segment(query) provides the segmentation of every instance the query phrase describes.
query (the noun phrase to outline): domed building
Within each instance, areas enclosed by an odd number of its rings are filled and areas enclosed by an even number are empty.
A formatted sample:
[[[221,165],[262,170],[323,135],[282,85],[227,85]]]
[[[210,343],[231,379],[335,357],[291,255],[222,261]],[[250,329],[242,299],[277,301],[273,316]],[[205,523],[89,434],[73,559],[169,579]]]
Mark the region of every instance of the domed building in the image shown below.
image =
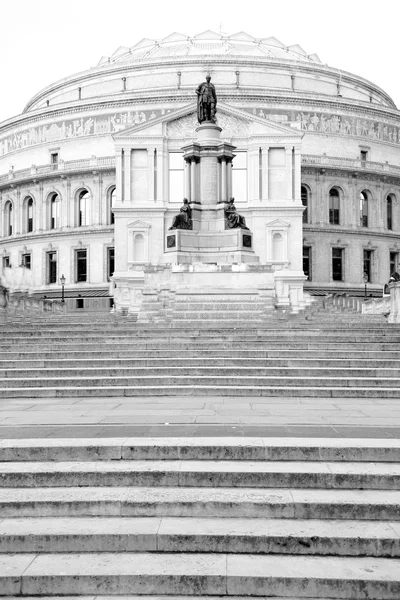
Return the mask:
[[[262,263],[285,269],[292,260],[301,261],[306,279],[304,287],[314,293],[339,292],[360,295],[368,285],[368,294],[379,295],[392,272],[398,269],[400,246],[400,114],[391,98],[383,90],[361,77],[324,65],[316,54],[309,54],[298,45],[287,46],[274,38],[258,39],[244,33],[227,36],[208,31],[194,37],[175,33],[161,40],[144,39],[131,48],[121,47],[110,57],[103,57],[96,67],[50,84],[30,100],[21,115],[0,123],[0,258],[3,267],[23,265],[32,271],[36,293],[48,298],[60,296],[60,278],[64,275],[68,310],[104,310],[110,307],[110,277],[129,272],[136,282],[132,304],[139,306],[144,267],[165,261],[165,235],[185,196],[190,195],[190,170],[195,168],[195,160],[184,159],[182,148],[195,141],[196,87],[210,74],[218,95],[217,121],[224,141],[234,149],[234,159],[220,166],[229,170],[230,189],[218,192],[235,198],[236,207],[254,233],[254,250]],[[284,193],[302,208],[302,248],[291,246],[289,232],[293,225],[275,202],[277,191],[285,187]],[[274,257],[275,230],[286,250]],[[267,220],[261,211],[270,203]]]

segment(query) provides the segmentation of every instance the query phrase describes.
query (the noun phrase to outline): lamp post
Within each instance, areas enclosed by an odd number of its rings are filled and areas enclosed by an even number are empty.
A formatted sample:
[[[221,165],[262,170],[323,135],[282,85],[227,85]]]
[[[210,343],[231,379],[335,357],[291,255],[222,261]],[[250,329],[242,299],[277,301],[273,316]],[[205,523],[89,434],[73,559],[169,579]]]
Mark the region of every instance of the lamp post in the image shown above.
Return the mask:
[[[66,280],[63,274],[60,279],[60,281],[62,288],[62,295],[61,302],[63,303],[65,302],[64,293],[64,289]]]
[[[367,284],[369,279],[367,273],[364,273],[363,277],[365,289],[364,292],[364,300],[368,299],[367,298]]]

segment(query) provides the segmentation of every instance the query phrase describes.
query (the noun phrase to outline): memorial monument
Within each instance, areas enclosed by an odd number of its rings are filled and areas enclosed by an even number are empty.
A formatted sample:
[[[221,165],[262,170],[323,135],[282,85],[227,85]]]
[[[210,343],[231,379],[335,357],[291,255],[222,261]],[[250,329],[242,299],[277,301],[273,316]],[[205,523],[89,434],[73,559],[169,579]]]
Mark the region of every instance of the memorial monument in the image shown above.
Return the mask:
[[[303,290],[304,277],[301,266],[302,228],[302,207],[300,197],[300,148],[301,134],[287,127],[266,122],[230,107],[218,105],[216,88],[208,76],[196,89],[197,103],[171,113],[149,125],[138,126],[115,135],[117,161],[117,201],[115,207],[116,271],[113,278],[116,312],[139,312],[139,321],[168,319],[176,296],[183,293],[190,294],[191,303],[203,294],[214,294],[223,299],[253,291],[255,298],[260,294],[273,300],[274,306],[297,312],[305,305]],[[235,190],[233,175],[237,148],[233,140],[242,145],[244,135],[248,154],[248,168],[258,185],[258,196],[245,203],[243,187]],[[175,176],[174,169],[184,177],[184,198],[175,198],[171,182]],[[159,189],[159,173],[165,174],[166,147],[169,161],[169,181],[162,180]],[[177,202],[182,202],[178,212],[171,207]],[[163,143],[162,152],[156,144],[161,137]],[[148,218],[150,205],[153,219]]]

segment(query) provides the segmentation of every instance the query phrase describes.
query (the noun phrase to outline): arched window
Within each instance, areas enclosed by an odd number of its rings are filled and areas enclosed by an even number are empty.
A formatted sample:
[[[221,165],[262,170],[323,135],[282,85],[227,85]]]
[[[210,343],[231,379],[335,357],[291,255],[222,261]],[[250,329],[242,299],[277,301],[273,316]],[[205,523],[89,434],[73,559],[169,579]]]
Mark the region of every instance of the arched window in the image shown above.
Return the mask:
[[[113,225],[115,222],[114,214],[112,210],[112,209],[115,205],[116,199],[116,189],[115,187],[110,190],[109,195],[108,207],[107,224]]]
[[[58,193],[53,193],[50,199],[50,229],[55,229],[60,227],[60,199]]]
[[[386,227],[389,231],[393,229],[393,200],[394,198],[392,194],[387,195],[386,204]]]
[[[4,212],[4,235],[7,236],[11,236],[13,232],[13,206],[11,201],[7,201],[5,205]]]
[[[308,223],[309,221],[309,216],[308,195],[308,191],[306,187],[305,186],[301,186],[301,199],[304,209],[302,217],[302,222],[304,223]]]
[[[368,227],[368,196],[366,192],[362,191],[360,194],[360,223],[361,227]]]
[[[82,190],[78,196],[78,204],[77,202],[78,215],[77,224],[79,227],[88,225],[88,218],[89,196],[89,192],[86,190]]]
[[[283,258],[283,239],[281,234],[276,232],[273,236],[272,243],[272,260],[277,261],[282,260]]]
[[[340,224],[340,199],[338,190],[336,188],[332,188],[329,193],[329,223],[335,225]]]
[[[33,199],[30,197],[26,199],[26,230],[28,233],[33,231]]]

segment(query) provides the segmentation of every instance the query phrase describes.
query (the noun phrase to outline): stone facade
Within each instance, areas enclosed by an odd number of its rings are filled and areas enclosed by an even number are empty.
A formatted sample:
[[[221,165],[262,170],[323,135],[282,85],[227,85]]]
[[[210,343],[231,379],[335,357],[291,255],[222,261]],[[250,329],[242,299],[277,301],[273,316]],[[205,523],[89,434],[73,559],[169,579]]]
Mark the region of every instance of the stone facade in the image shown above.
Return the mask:
[[[119,180],[120,136],[129,131],[138,139],[142,130],[155,141],[147,153],[146,166],[135,165],[136,172],[148,170],[148,188],[135,190],[153,199],[137,208],[135,219],[129,221],[131,245],[140,245],[147,262],[164,253],[164,233],[183,198],[170,197],[173,174],[168,166],[168,152],[177,151],[193,141],[194,113],[185,109],[193,103],[195,86],[210,72],[221,104],[227,109],[216,114],[227,143],[233,143],[246,158],[243,173],[234,173],[232,192],[240,213],[246,215],[254,234],[254,249],[262,262],[267,261],[268,237],[258,230],[264,190],[257,196],[262,161],[262,123],[273,123],[301,137],[301,168],[302,198],[308,205],[303,226],[304,263],[309,277],[305,287],[324,290],[364,291],[363,274],[368,267],[369,291],[377,294],[398,264],[400,252],[400,115],[390,97],[377,86],[355,75],[324,66],[316,55],[309,55],[299,46],[288,47],[273,38],[258,41],[244,33],[224,38],[210,31],[193,38],[174,34],[157,43],[146,39],[130,49],[120,48],[110,59],[102,59],[97,67],[52,84],[29,101],[23,113],[0,124],[0,258],[3,266],[18,265],[27,259],[34,274],[36,291],[48,296],[60,294],[60,275],[66,276],[66,289],[80,295],[107,291],[114,247],[116,265],[123,261],[114,241],[118,235],[109,205],[123,191]],[[78,251],[86,251],[86,265],[78,278]],[[144,261],[132,260],[129,268],[140,276]],[[269,223],[288,223],[286,216],[278,211]],[[141,242],[157,229],[160,235],[147,246]],[[338,207],[330,196],[331,189],[337,190]],[[362,191],[367,214],[360,212]],[[184,111],[179,119],[168,118],[180,110]],[[301,259],[301,248],[295,248],[296,258]],[[156,131],[159,122],[164,123],[161,133]],[[49,264],[52,252],[56,263]],[[123,185],[128,185],[128,172]]]

